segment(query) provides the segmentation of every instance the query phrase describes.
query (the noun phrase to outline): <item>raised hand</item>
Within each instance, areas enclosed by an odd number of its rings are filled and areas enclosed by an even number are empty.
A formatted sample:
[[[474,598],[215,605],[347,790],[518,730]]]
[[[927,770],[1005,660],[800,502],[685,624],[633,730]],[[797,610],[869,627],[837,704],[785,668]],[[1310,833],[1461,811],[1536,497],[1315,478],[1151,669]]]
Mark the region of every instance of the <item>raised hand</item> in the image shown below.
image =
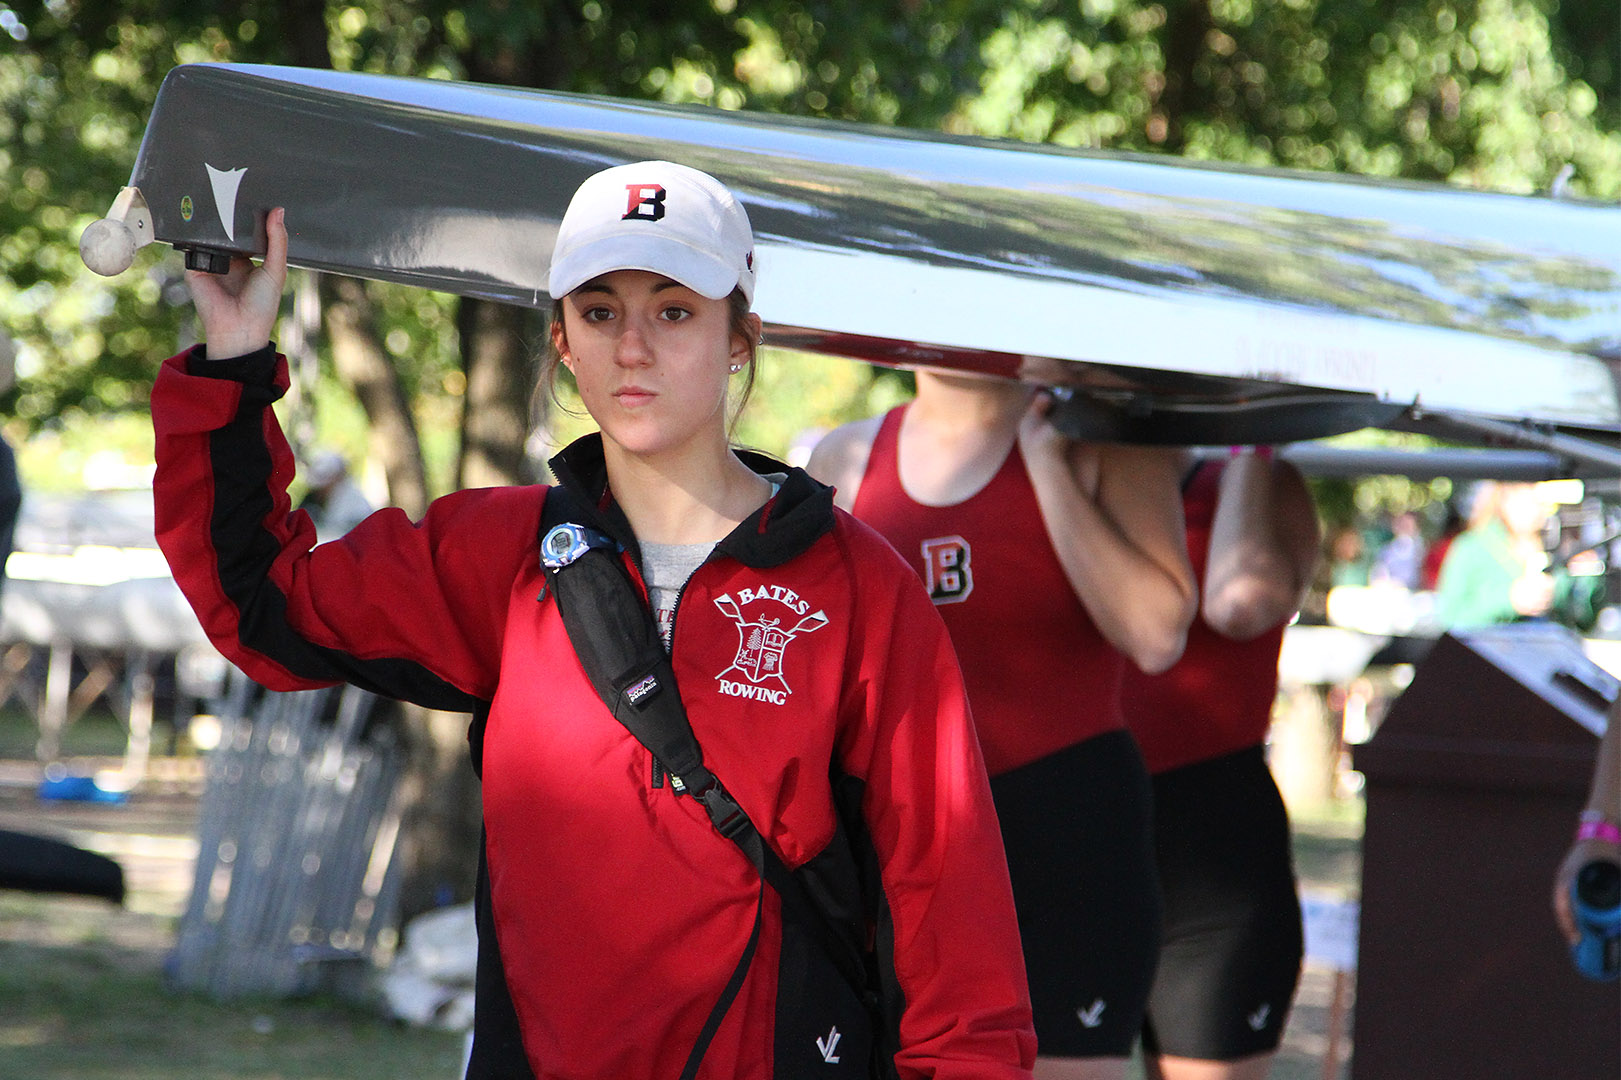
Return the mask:
[[[1085,442],[1071,439],[1062,433],[1051,423],[1050,414],[1054,406],[1054,398],[1050,391],[1043,389],[1035,393],[1018,429],[1018,442],[1028,467],[1057,469],[1065,473],[1077,491],[1089,499],[1097,499],[1101,473],[1101,456],[1098,448]]]
[[[286,277],[287,236],[282,207],[271,209],[266,218],[267,252],[262,264],[255,267],[250,259],[240,256],[232,260],[228,273],[220,275],[188,270],[185,276],[204,329],[204,336],[210,359],[223,359],[251,353],[268,345],[277,318]]]

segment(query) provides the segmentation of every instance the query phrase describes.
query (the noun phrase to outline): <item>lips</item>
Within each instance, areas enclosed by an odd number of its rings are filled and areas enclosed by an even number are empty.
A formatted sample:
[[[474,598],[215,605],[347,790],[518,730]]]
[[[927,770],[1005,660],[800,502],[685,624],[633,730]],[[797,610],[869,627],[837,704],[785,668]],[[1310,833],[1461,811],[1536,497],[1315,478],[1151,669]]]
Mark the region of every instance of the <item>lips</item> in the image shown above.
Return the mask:
[[[612,395],[621,405],[628,407],[648,403],[656,396],[654,392],[648,389],[632,385],[615,390]]]

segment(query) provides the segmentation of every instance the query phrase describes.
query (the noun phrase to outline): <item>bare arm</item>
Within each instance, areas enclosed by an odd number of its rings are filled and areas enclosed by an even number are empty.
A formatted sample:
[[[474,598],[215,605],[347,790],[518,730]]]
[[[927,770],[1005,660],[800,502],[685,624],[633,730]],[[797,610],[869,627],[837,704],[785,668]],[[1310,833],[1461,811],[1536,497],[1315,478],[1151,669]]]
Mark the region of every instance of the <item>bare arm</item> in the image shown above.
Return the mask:
[[[1164,672],[1180,657],[1197,604],[1196,586],[1187,554],[1179,486],[1182,452],[1163,448],[1077,442],[1058,434],[1044,418],[1048,405],[1044,395],[1037,398],[1020,427],[1019,441],[1049,536],[1070,583],[1105,638],[1147,673]]]
[[[1621,824],[1621,699],[1617,699],[1610,710],[1607,729],[1602,739],[1586,808],[1599,813],[1613,823]]]
[[[826,435],[818,442],[805,466],[806,470],[813,478],[836,488],[835,504],[846,511],[852,511],[874,440],[884,417],[876,416],[843,425]]]
[[[1235,457],[1223,471],[1210,541],[1202,604],[1204,620],[1217,632],[1233,640],[1246,641],[1284,622],[1295,613],[1310,582],[1320,552],[1320,528],[1313,500],[1298,470],[1288,464],[1250,453]]]
[[[1621,825],[1621,698],[1609,710],[1607,727],[1599,745],[1593,779],[1584,809],[1611,826]],[[1553,899],[1556,920],[1567,941],[1574,945],[1579,938],[1570,901],[1571,884],[1580,868],[1595,857],[1621,860],[1621,845],[1600,837],[1575,840],[1556,872]]]

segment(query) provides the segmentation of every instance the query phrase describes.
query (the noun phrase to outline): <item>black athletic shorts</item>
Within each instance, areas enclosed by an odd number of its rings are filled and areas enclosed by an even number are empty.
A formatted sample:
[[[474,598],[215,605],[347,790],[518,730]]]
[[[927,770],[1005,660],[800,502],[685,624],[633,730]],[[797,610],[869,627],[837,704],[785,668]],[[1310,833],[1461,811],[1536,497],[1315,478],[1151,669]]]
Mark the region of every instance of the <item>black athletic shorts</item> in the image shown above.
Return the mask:
[[[1286,810],[1259,746],[1159,774],[1153,778],[1156,853],[1165,908],[1163,945],[1143,1037],[1147,1053],[1226,1062],[1277,1048],[1299,977],[1303,949],[1301,912],[1295,883]]]
[[[1059,1057],[1116,1057],[1129,1055],[1142,1026],[1159,945],[1160,901],[1153,863],[1149,780],[1136,744],[1126,731],[1108,732],[993,778],[991,784],[1006,849],[1034,1011],[1039,1055]]]

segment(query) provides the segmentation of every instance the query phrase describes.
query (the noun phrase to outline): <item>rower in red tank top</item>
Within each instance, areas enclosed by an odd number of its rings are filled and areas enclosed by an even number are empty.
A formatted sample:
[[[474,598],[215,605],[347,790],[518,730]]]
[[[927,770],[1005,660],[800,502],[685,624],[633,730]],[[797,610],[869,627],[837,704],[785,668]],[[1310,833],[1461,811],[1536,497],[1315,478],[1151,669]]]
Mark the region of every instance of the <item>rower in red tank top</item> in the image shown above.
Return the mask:
[[[930,506],[912,499],[901,484],[896,443],[906,408],[898,407],[883,417],[853,507],[854,514],[883,534],[922,577],[956,644],[988,769],[994,776],[1125,725],[1118,694],[1126,658],[1105,640],[1070,585],[1050,545],[1022,455],[1016,443],[993,478],[977,493],[952,506]]]
[[[1018,913],[1038,1040],[1037,1077],[1121,1080],[1140,1032],[1159,948],[1160,901],[1153,860],[1149,777],[1119,707],[1120,676],[1131,663],[1162,671],[1175,661],[1196,602],[1177,493],[1180,451],[1071,441],[1046,421],[1049,398],[1016,381],[919,370],[917,399],[904,408],[839,428],[818,444],[807,469],[837,488],[836,500],[883,534],[917,570],[951,633],[989,770]]]
[[[1152,775],[1264,743],[1268,729],[1278,680],[1278,661],[1285,625],[1282,621],[1244,642],[1218,634],[1203,617],[1191,625],[1182,658],[1167,672],[1153,677],[1134,669],[1125,673],[1123,700],[1129,705],[1130,727]],[[1205,582],[1208,551],[1222,469],[1218,462],[1197,466],[1183,493],[1189,556],[1197,579]],[[1189,719],[1196,710],[1197,723]]]
[[[1320,543],[1315,508],[1299,472],[1263,451],[1196,466],[1183,489],[1188,548],[1203,600],[1181,661],[1158,677],[1128,670],[1121,693],[1124,712],[1152,773],[1154,849],[1164,904],[1163,941],[1143,1034],[1143,1051],[1162,1080],[1258,1080],[1266,1075],[1281,1037],[1299,974],[1303,939],[1287,815],[1264,755],[1284,628],[1310,579]]]

